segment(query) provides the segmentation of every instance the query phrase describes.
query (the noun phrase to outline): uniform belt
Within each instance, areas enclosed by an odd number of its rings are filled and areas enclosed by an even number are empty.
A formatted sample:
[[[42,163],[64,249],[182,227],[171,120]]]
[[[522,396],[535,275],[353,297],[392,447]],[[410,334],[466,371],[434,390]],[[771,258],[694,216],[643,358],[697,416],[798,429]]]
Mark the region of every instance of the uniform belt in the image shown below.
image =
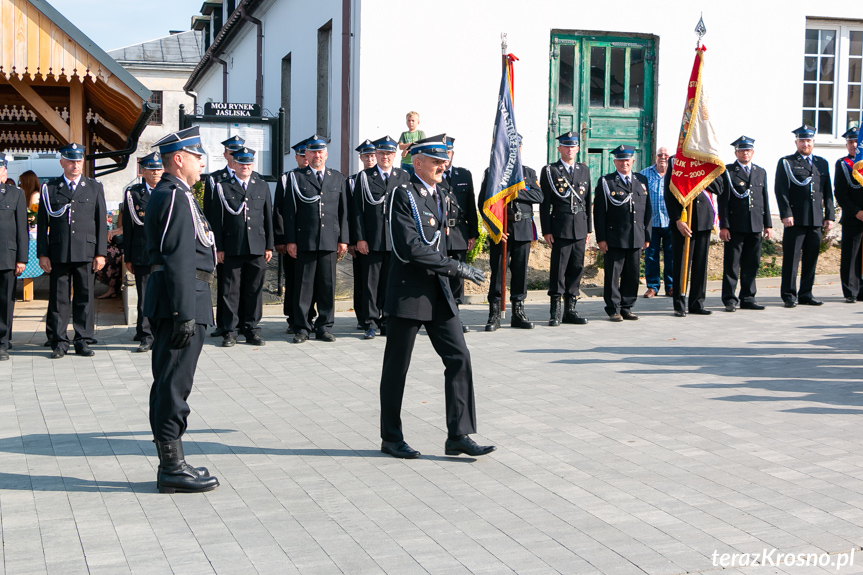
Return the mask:
[[[214,279],[214,274],[206,271],[196,269],[195,276],[197,280],[205,282],[209,285],[211,285]],[[158,264],[150,266],[150,272],[153,273],[161,271],[164,271],[164,265]]]
[[[451,218],[447,220],[447,223],[448,227],[454,227],[461,224],[465,224],[466,223],[466,219],[460,218]]]
[[[516,211],[515,211],[513,215],[513,221],[531,220],[533,218],[533,214],[531,213],[524,213]]]

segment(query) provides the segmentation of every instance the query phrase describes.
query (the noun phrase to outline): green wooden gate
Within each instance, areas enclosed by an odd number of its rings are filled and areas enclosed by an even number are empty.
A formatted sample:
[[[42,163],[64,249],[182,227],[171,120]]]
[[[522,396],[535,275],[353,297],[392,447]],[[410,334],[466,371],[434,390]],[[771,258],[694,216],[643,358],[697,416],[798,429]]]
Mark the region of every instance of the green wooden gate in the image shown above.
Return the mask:
[[[556,136],[573,130],[581,134],[578,160],[589,165],[593,180],[614,170],[610,151],[622,144],[631,145],[636,149],[633,169],[638,171],[652,164],[655,146],[655,111],[657,37],[648,35],[599,35],[595,33],[553,30],[551,35],[549,128],[548,133],[548,162],[555,161],[558,157]]]

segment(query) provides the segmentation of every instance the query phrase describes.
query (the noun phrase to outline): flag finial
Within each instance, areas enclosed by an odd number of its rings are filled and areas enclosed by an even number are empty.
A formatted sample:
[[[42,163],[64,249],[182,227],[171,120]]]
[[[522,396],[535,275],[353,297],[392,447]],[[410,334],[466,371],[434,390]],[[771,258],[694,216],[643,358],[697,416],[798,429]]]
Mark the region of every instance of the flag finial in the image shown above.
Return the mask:
[[[507,47],[508,45],[507,38],[507,33],[503,32],[502,34],[501,32],[501,46],[502,54],[506,55],[507,51]]]
[[[703,20],[703,12],[700,17],[699,21],[694,31],[698,37],[697,42],[697,49],[701,47],[701,43],[702,37],[706,35],[707,31],[706,27]]]

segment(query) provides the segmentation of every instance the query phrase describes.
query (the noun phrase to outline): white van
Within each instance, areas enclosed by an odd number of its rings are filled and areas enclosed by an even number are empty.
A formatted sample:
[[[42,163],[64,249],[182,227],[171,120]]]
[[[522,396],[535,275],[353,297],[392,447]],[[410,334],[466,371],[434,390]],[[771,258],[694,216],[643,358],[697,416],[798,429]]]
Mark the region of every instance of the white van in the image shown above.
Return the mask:
[[[59,162],[61,155],[57,152],[53,152],[22,154],[15,154],[6,152],[6,156],[8,161],[7,170],[8,177],[14,179],[17,185],[19,182],[21,174],[29,170],[33,171],[39,179],[40,183],[44,183],[63,174],[62,168]]]

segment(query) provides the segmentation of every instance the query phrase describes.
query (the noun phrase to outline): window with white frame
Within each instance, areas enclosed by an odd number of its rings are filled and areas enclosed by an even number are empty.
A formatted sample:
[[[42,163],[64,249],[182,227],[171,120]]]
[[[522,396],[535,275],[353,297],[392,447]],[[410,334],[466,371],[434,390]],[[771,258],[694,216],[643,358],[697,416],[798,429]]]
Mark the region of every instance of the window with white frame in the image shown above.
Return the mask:
[[[848,22],[808,20],[804,48],[804,75],[802,117],[803,122],[816,128],[816,138],[827,141],[839,138],[851,126],[859,126],[863,117],[863,98],[861,94],[863,81],[863,21]]]

